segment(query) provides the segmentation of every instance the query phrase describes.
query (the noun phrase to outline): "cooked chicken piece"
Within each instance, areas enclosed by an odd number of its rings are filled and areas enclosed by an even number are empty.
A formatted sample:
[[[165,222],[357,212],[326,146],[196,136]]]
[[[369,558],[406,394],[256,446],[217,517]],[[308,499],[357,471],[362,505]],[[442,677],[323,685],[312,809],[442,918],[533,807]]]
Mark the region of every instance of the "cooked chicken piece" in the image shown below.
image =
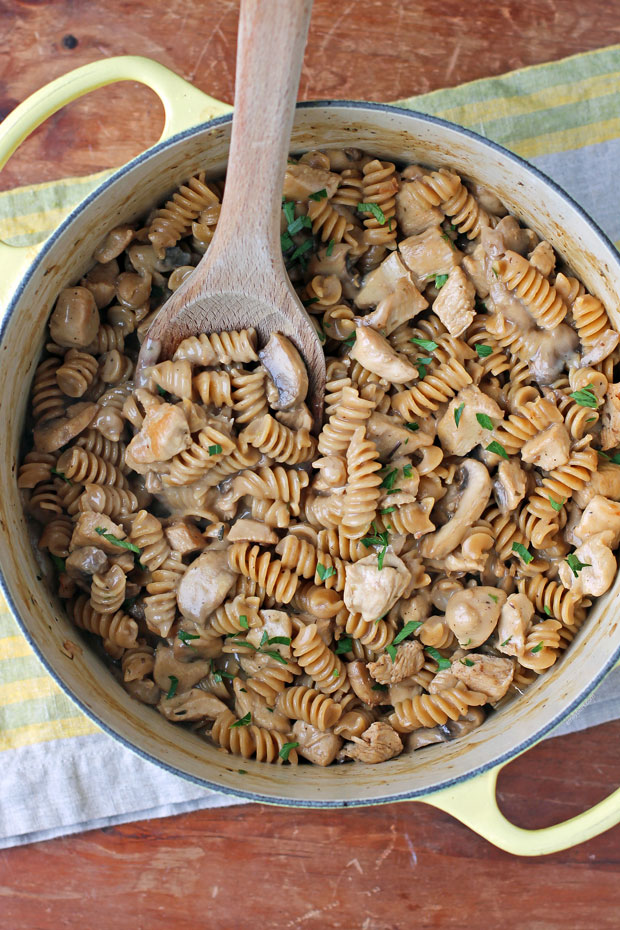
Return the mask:
[[[510,595],[501,610],[500,618],[496,630],[496,634],[498,642],[497,648],[504,654],[517,657],[522,654],[525,648],[525,638],[534,614],[534,606],[528,597],[524,594],[515,593]]]
[[[373,678],[381,684],[389,685],[395,684],[408,678],[418,672],[424,663],[424,651],[421,643],[416,640],[409,640],[398,645],[394,660],[386,653],[381,654],[376,661],[368,663],[367,668]]]
[[[525,496],[527,488],[527,475],[519,463],[517,457],[501,461],[498,467],[497,476],[493,484],[493,490],[496,502],[502,513],[512,513]]]
[[[508,213],[507,209],[495,194],[487,187],[475,181],[469,181],[468,186],[479,205],[488,213],[498,217],[504,217]]]
[[[69,548],[70,552],[83,547],[95,547],[110,555],[118,555],[121,547],[106,539],[102,533],[97,533],[98,529],[121,540],[127,536],[121,526],[115,523],[107,515],[88,511],[80,513],[74,528]]]
[[[472,254],[464,256],[461,267],[474,286],[477,294],[482,299],[488,296],[489,292],[489,288],[484,267],[484,258],[485,254],[481,245],[478,245]]]
[[[374,706],[385,702],[385,696],[378,688],[372,689],[375,682],[371,677],[364,661],[356,661],[347,662],[347,671],[348,679],[354,692],[360,700],[369,705]]]
[[[330,731],[322,731],[303,721],[296,721],[293,727],[293,740],[298,742],[297,753],[316,765],[327,766],[332,763],[343,744],[343,739]]]
[[[227,550],[210,550],[201,554],[189,567],[182,577],[177,589],[177,604],[183,616],[204,627],[209,616],[224,600],[239,576],[229,569]]]
[[[408,678],[389,686],[387,690],[379,690],[382,704],[388,704],[393,706],[406,700],[412,700],[421,694],[423,690],[421,685],[413,678]]]
[[[440,227],[436,226],[428,229],[418,235],[408,237],[399,243],[399,251],[403,261],[408,269],[412,272],[416,286],[422,290],[429,278],[434,278],[438,275],[448,274],[459,265],[463,256],[446,233],[442,231]]]
[[[620,383],[611,383],[608,387],[606,397],[601,412],[601,421],[602,425],[601,436],[601,448],[604,450],[614,448],[620,444]]]
[[[133,438],[126,449],[126,462],[129,467],[141,471],[140,466],[169,460],[175,455],[190,446],[192,441],[187,420],[180,407],[165,403],[155,407],[150,407],[147,411],[140,431]]]
[[[350,357],[358,361],[366,369],[395,384],[401,384],[418,378],[418,370],[405,356],[397,352],[384,336],[370,326],[361,326],[356,329],[356,337],[355,342],[350,352]]]
[[[389,724],[382,722],[375,722],[359,737],[354,737],[353,742],[346,745],[344,751],[348,757],[368,764],[380,763],[396,756],[402,751],[403,745],[400,737]]]
[[[183,694],[194,688],[196,684],[209,674],[211,667],[210,660],[196,659],[192,661],[180,661],[174,655],[173,648],[162,642],[157,647],[155,651],[155,661],[153,675],[155,681],[165,696],[174,687],[174,693]],[[188,658],[192,658],[191,652]]]
[[[175,694],[171,699],[164,695],[158,705],[158,709],[169,721],[178,722],[195,721],[209,719],[214,719],[225,710],[227,705],[213,694],[198,688],[192,688],[185,693]]]
[[[188,523],[182,520],[176,520],[168,525],[164,530],[164,534],[169,545],[172,550],[179,552],[182,556],[199,551],[205,548],[207,541],[199,529],[194,524]]]
[[[449,668],[447,668],[437,672],[428,686],[429,693],[436,694],[442,691],[451,689],[457,687],[458,681]]]
[[[356,318],[357,326],[372,326],[387,336],[400,326],[414,318],[423,310],[428,307],[428,302],[408,277],[402,277],[396,283],[394,291],[383,298],[378,304],[375,310],[363,317]]]
[[[570,562],[566,560],[562,562],[559,568],[559,577],[565,587],[570,589],[573,594],[578,597],[584,597],[589,595],[598,597],[605,593],[610,587],[614,579],[617,568],[616,558],[610,548],[613,537],[613,531],[605,530],[589,537],[583,544],[576,549]]]
[[[613,550],[620,544],[620,503],[610,500],[600,495],[596,495],[590,501],[574,528],[574,535],[583,543],[592,536],[603,531],[613,533],[610,545]]]
[[[442,287],[433,303],[433,311],[439,318],[451,335],[458,336],[465,332],[475,316],[475,297],[476,293],[474,285],[467,277],[461,267],[455,267],[450,273],[447,281]]]
[[[550,471],[567,463],[570,456],[570,438],[566,427],[562,424],[553,424],[526,442],[521,449],[521,457],[524,462],[535,465],[536,467],[546,471]]]
[[[420,424],[418,429],[413,431],[404,426],[403,421],[400,417],[381,413],[374,411],[366,422],[366,436],[374,442],[382,459],[388,458],[398,447],[403,453],[408,455],[420,448],[432,445],[434,437],[434,420],[432,420],[431,429],[426,429]],[[432,419],[426,417],[422,422],[425,426]]]
[[[533,251],[538,243],[538,237],[530,228],[521,228],[515,217],[508,215],[503,218],[494,229],[484,229],[482,235],[482,243],[488,255],[493,259],[508,250],[517,252],[522,255]]]
[[[431,607],[430,594],[425,591],[420,591],[410,598],[401,600],[397,607],[393,609],[393,613],[402,620],[403,625],[409,622],[422,622],[430,616],[431,612]]]
[[[100,323],[100,318],[95,299],[91,291],[84,287],[75,287],[62,290],[57,299],[55,308],[50,318],[50,333],[52,340],[60,346],[66,347],[87,348],[96,337]]]
[[[515,666],[511,660],[480,654],[468,653],[466,657],[454,660],[451,665],[452,674],[461,681],[471,690],[485,694],[491,703],[495,703],[507,692],[514,675]]]
[[[335,194],[341,176],[324,169],[301,163],[297,164],[287,164],[283,188],[283,195],[286,200],[301,201],[307,200],[310,194],[315,194],[324,189],[330,198]]]
[[[420,204],[419,198],[415,196],[410,182],[416,179],[412,176],[408,181],[404,179],[401,183],[399,191],[396,196],[396,217],[400,229],[405,236],[412,236],[423,232],[433,226],[439,226],[444,218],[444,214],[439,208],[425,207]],[[419,177],[424,176],[424,172],[420,167]]]
[[[555,267],[555,254],[550,244],[546,241],[542,239],[536,246],[533,251],[529,254],[528,259],[531,265],[538,270],[540,274],[547,278],[551,275]]]
[[[244,638],[258,649],[266,632],[267,638],[265,648],[277,653],[287,660],[291,658],[292,620],[290,616],[283,611],[274,609],[265,609],[259,612],[263,620],[263,626],[249,630]],[[275,638],[287,639],[289,643],[275,643],[269,642]]]
[[[455,593],[447,605],[445,619],[461,645],[468,648],[476,648],[486,641],[497,625],[501,610],[506,600],[506,595],[504,591],[498,588],[482,586],[478,586]]]
[[[372,553],[355,563],[346,565],[346,579],[344,591],[344,603],[351,613],[360,612],[364,621],[373,621],[387,613],[393,605],[403,595],[411,576],[404,562],[394,554],[385,552],[380,569],[377,553]]]
[[[391,486],[381,488],[381,496],[379,502],[379,508],[400,507],[406,504],[415,502],[419,485],[419,477],[416,469],[411,460],[403,455],[391,458],[383,473],[385,477],[383,483]]]
[[[474,385],[468,385],[453,398],[437,425],[437,435],[445,452],[452,455],[464,456],[481,443],[485,446],[491,442],[492,434],[490,430],[479,422],[478,416],[491,418],[494,427],[504,418],[504,412],[494,400]]]
[[[620,501],[620,467],[609,462],[600,462],[597,471],[591,475],[589,482],[583,489],[574,493],[573,498],[579,508],[584,508],[595,496],[599,495],[615,501]]]
[[[252,689],[247,689],[242,679],[236,677],[233,681],[233,688],[235,695],[235,711],[237,718],[241,719],[250,713],[252,723],[258,726],[284,733],[288,733],[291,728],[290,720],[280,711],[276,708],[269,708],[264,697]]]
[[[581,358],[580,365],[582,368],[594,365],[607,358],[614,350],[620,341],[620,334],[610,329],[606,329],[602,334]]]
[[[279,538],[276,532],[264,523],[256,520],[246,518],[237,520],[230,530],[228,536],[228,542],[245,541],[249,541],[261,544],[267,546],[276,544]]]
[[[318,490],[327,490],[339,488],[344,489],[347,481],[346,460],[343,456],[336,454],[332,454],[321,458],[314,461],[312,467],[318,470],[318,474],[312,484],[313,489]]]
[[[355,306],[361,309],[375,307],[384,299],[394,293],[398,284],[402,280],[414,284],[411,273],[404,263],[398,251],[393,251],[381,264],[366,275],[360,289],[355,298]]]

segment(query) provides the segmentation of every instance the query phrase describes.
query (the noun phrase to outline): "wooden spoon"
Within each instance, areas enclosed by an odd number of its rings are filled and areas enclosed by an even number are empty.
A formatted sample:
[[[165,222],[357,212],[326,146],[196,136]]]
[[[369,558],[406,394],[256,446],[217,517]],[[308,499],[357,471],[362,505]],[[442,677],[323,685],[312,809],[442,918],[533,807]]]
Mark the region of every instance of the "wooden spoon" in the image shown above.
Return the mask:
[[[283,184],[297,93],[313,0],[243,0],[240,13],[233,126],[224,197],[216,231],[209,248],[192,274],[170,297],[149,329],[139,355],[138,374],[161,358],[170,358],[181,341],[190,335],[255,327],[263,344],[273,332],[281,332],[293,342],[306,362],[309,378],[308,403],[317,429],[320,425],[325,385],[325,360],[315,328],[289,281],[283,261],[280,240],[280,220]]]

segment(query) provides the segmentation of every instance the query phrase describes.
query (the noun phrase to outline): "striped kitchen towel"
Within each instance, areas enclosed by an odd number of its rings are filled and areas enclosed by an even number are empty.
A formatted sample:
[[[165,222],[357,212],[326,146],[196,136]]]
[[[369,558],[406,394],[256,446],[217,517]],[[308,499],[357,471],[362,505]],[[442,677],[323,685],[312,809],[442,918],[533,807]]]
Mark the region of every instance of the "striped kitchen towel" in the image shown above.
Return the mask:
[[[138,757],[105,734],[76,708],[47,674],[31,650],[5,606],[0,599],[0,749],[3,753],[3,786],[0,798],[0,848],[140,818],[162,816],[194,809],[236,803],[234,799],[198,787]],[[620,211],[614,197],[609,197],[609,183],[620,160],[620,45],[602,50],[398,102],[402,106],[457,122],[508,147],[541,168],[578,200],[616,243],[620,245]],[[43,184],[0,194],[0,236],[11,244],[32,246],[43,241],[69,211],[109,173],[103,172],[90,177]],[[578,729],[620,717],[620,670],[611,674],[590,700],[558,732]]]

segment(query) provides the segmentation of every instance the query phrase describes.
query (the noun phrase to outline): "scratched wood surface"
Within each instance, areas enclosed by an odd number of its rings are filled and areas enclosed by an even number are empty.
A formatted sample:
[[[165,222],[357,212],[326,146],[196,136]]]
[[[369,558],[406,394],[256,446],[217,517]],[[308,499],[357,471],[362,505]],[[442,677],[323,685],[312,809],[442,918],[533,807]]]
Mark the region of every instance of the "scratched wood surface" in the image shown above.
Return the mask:
[[[556,930],[617,929],[620,921],[620,827],[572,850],[541,859],[517,859],[501,853],[450,818],[422,804],[407,804],[370,809],[326,812],[291,811],[260,806],[243,806],[121,826],[0,853],[0,925],[7,930],[109,930],[121,925],[152,930],[194,930],[207,927],[396,930],[442,928]],[[620,0],[505,0],[466,5],[457,0],[331,2],[316,0],[300,92],[302,98],[346,97],[389,100],[620,42]],[[237,3],[230,0],[111,0],[0,0],[0,118],[37,87],[72,68],[107,55],[134,53],[155,57],[218,98],[232,100]],[[152,93],[132,84],[100,90],[49,119],[17,153],[0,177],[0,188],[89,172],[122,163],[156,138],[162,123],[161,107]],[[620,773],[620,721],[542,744],[503,770],[499,784],[502,809],[518,824],[529,828],[551,824],[582,811],[617,787]]]

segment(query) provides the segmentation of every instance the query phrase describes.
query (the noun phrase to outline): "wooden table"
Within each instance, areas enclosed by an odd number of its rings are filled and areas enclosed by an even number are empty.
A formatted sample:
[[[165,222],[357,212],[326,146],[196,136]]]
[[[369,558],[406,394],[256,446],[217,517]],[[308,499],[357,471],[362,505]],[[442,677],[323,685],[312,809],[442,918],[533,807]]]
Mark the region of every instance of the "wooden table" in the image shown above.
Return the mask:
[[[501,853],[446,816],[418,803],[359,810],[305,813],[251,805],[127,825],[0,853],[0,925],[7,930],[108,930],[117,926],[167,930],[238,927],[365,930],[539,928],[616,930],[620,923],[620,827],[573,850],[541,859],[517,859]],[[466,5],[457,0],[407,2],[396,0],[316,1],[301,86],[301,97],[389,100],[620,42],[620,0],[504,0]],[[230,0],[108,0],[6,0],[0,3],[0,116],[47,81],[76,66],[109,55],[135,53],[154,57],[218,98],[232,100],[237,3]],[[22,148],[0,177],[3,188],[119,165],[156,139],[163,121],[159,102],[145,88],[124,85],[99,91],[53,116]],[[499,778],[501,808],[520,826],[544,826],[578,813],[616,788],[620,772],[620,720],[583,733],[548,741],[510,765]]]

